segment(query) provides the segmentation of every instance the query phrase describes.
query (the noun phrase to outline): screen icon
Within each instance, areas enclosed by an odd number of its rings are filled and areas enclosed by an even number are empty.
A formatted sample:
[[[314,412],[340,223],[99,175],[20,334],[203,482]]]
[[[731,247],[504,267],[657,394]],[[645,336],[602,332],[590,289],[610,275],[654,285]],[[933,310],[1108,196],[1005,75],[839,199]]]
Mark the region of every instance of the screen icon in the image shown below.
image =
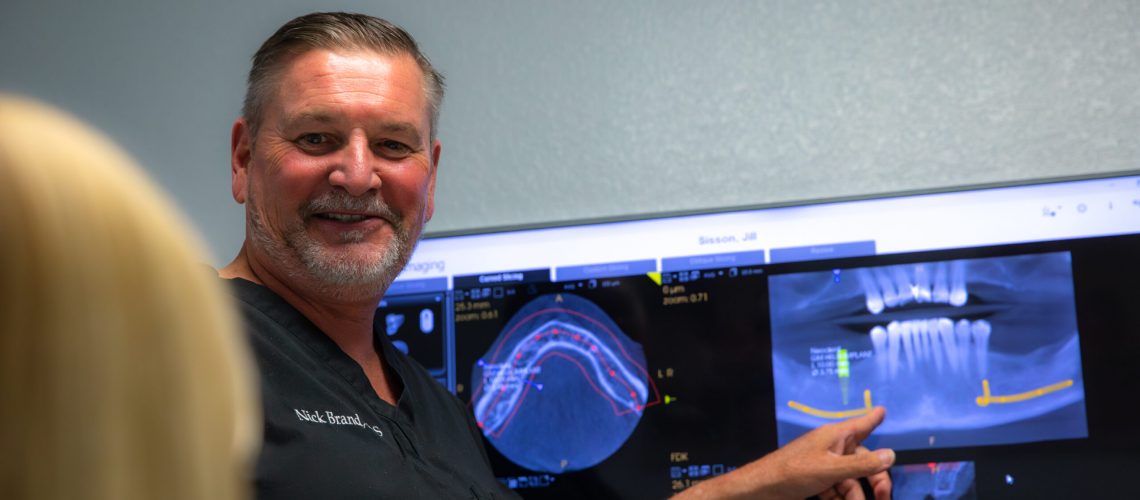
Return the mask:
[[[420,329],[423,334],[430,334],[434,329],[434,314],[432,310],[424,308],[420,313]]]
[[[390,313],[385,316],[386,332],[389,336],[395,335],[404,322],[405,320],[404,314]]]

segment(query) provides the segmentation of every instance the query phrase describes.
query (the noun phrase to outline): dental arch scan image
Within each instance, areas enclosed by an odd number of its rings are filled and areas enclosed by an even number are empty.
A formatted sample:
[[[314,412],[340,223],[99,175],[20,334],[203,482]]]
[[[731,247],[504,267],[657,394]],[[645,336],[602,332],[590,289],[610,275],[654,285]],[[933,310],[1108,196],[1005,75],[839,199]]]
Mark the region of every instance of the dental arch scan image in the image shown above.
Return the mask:
[[[913,263],[770,276],[770,302],[772,322],[772,354],[779,445],[784,444],[819,425],[863,414],[873,405],[887,407],[889,417],[868,442],[870,446],[904,450],[989,445],[1080,438],[1088,436],[1079,339],[1073,289],[1071,257],[1065,252]]]
[[[471,380],[477,383],[472,396],[472,405],[477,424],[494,447],[515,463],[531,470],[557,473],[573,471],[593,466],[607,458],[623,444],[637,425],[646,406],[659,398],[646,370],[646,361],[641,347],[624,334],[602,309],[588,300],[572,293],[543,295],[532,300],[516,313],[484,356],[477,361]],[[534,436],[549,436],[541,441]]]

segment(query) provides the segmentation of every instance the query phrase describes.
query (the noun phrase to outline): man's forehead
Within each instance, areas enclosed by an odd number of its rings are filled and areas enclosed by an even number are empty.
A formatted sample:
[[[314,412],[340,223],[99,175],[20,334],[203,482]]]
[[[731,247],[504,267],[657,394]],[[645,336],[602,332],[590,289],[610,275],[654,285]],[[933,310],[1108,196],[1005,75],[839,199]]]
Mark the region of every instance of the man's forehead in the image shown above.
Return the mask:
[[[289,59],[281,69],[280,74],[285,77],[303,80],[324,77],[338,77],[351,76],[389,81],[405,80],[398,83],[412,85],[422,90],[425,76],[413,56],[405,53],[387,53],[364,49],[333,49],[313,48],[298,54]]]
[[[345,96],[353,94],[375,94],[378,99],[408,101],[422,108],[426,117],[428,113],[428,104],[424,84],[424,74],[412,56],[407,54],[391,54],[368,50],[341,50],[311,49],[292,58],[281,71],[273,93],[279,110],[283,111],[290,121],[303,120],[330,123],[341,118],[334,108],[312,104],[316,102],[336,102],[335,98],[322,100],[321,97],[330,97],[341,91]]]

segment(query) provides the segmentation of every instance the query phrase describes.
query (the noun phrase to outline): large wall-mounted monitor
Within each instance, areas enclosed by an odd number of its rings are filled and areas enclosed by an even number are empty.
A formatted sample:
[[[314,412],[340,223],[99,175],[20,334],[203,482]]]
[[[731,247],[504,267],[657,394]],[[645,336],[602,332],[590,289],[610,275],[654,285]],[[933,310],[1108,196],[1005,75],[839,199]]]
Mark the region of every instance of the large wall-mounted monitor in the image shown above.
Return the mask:
[[[497,476],[527,498],[661,498],[738,467],[820,425],[863,414],[872,406],[886,406],[887,420],[868,440],[869,447],[889,446],[897,449],[896,498],[1082,497],[1099,493],[1132,494],[1140,440],[1133,384],[1140,381],[1140,172],[1107,177],[705,213],[427,237],[381,303],[376,316],[394,343],[415,358],[468,405],[483,432]]]

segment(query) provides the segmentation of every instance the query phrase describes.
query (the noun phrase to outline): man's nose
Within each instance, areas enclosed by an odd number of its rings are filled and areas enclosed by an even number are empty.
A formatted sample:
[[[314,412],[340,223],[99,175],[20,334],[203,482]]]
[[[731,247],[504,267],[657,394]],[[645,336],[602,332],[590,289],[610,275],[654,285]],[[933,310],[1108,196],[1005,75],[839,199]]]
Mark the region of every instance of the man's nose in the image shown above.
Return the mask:
[[[329,175],[329,182],[334,186],[344,188],[351,196],[363,196],[371,190],[379,189],[381,185],[379,163],[372,153],[367,139],[355,134],[342,149],[332,170]]]

